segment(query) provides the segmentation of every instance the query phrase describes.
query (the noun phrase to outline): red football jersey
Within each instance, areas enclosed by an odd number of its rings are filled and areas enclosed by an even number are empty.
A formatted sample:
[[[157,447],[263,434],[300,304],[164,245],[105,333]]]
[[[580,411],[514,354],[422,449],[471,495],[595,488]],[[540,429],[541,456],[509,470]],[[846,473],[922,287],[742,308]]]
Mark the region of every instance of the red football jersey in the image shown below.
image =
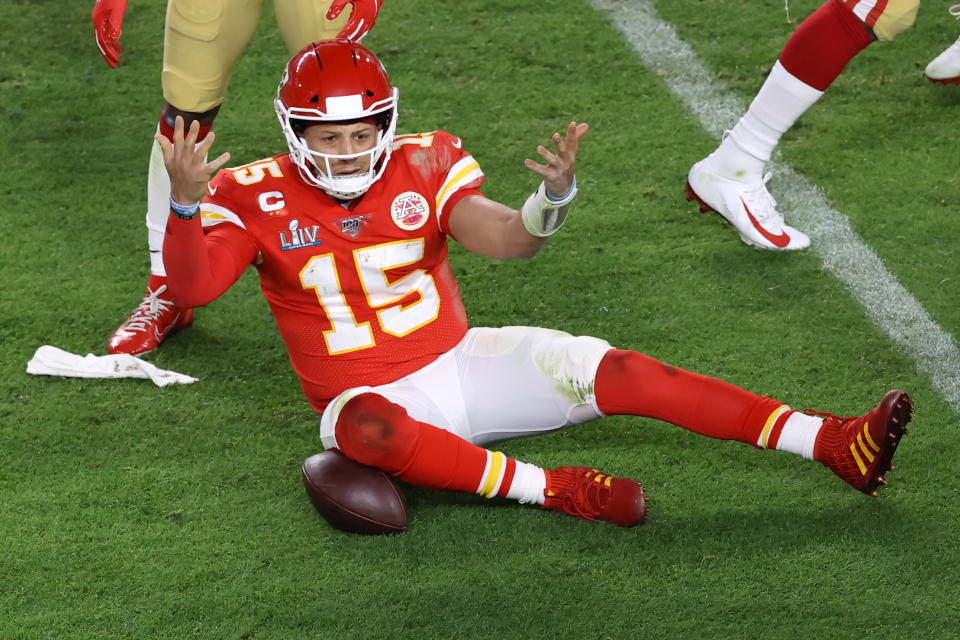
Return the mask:
[[[204,227],[228,223],[240,226],[259,249],[255,263],[263,290],[310,404],[320,412],[334,396],[353,386],[386,384],[425,366],[458,343],[468,328],[466,314],[447,257],[448,215],[454,204],[467,195],[478,194],[484,177],[476,160],[462,149],[461,141],[445,131],[397,137],[384,175],[347,208],[303,180],[287,154],[220,171],[210,184],[201,211]]]

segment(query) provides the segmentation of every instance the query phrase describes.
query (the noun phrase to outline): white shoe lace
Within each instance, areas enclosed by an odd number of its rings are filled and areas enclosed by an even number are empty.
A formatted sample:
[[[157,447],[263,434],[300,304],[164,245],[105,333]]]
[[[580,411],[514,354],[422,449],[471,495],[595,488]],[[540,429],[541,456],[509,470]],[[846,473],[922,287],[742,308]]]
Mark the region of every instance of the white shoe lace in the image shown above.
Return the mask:
[[[158,317],[162,313],[173,307],[173,301],[158,297],[167,289],[167,285],[163,284],[155,291],[151,291],[148,287],[147,294],[142,301],[124,324],[124,329],[131,331],[145,331]]]
[[[960,4],[952,5],[949,9],[949,13],[954,17],[958,19],[960,19]]]
[[[767,228],[771,226],[775,229],[781,229],[784,223],[784,217],[776,208],[777,203],[766,187],[767,182],[771,179],[773,173],[766,173],[761,181],[757,186],[744,190],[742,197],[749,207],[751,212],[760,224]]]

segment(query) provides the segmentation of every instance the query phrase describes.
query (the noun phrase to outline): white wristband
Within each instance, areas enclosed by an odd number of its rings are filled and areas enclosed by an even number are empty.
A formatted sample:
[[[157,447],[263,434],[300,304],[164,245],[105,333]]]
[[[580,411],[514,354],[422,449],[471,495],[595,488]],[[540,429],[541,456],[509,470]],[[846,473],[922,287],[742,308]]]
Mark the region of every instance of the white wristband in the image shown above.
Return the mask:
[[[200,202],[198,201],[189,205],[184,205],[174,200],[171,195],[169,202],[170,202],[170,209],[177,218],[188,220],[195,218],[199,212]]]
[[[545,184],[541,182],[537,189],[526,201],[521,211],[522,221],[525,228],[530,234],[539,237],[548,237],[557,231],[564,223],[570,204],[578,193],[575,177],[569,191],[562,199],[555,200],[547,196]]]

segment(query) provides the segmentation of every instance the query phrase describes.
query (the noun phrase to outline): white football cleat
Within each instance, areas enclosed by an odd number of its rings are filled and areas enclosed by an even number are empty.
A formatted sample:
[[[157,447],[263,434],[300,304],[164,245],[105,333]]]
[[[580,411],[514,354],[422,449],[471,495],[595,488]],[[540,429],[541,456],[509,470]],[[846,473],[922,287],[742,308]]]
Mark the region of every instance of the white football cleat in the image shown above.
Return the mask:
[[[766,188],[766,183],[772,174],[767,174],[761,179],[744,182],[723,177],[712,169],[710,157],[693,165],[689,172],[686,190],[688,200],[698,202],[702,212],[712,211],[718,213],[737,229],[744,243],[759,248],[778,251],[788,251],[804,249],[810,245],[810,238],[800,231],[785,224],[783,214],[776,209],[776,202]]]
[[[925,74],[931,81],[944,84],[955,83],[960,84],[960,38],[956,41],[928,64],[925,70]],[[950,9],[952,11],[957,8],[957,14],[960,14],[960,4]]]

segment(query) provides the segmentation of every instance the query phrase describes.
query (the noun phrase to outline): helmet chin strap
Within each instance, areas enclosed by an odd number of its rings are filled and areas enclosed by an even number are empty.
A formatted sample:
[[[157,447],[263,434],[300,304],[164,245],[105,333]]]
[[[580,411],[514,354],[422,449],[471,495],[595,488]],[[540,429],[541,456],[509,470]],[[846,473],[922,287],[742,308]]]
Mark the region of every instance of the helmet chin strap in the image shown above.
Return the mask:
[[[366,186],[358,191],[352,191],[344,189],[321,187],[327,194],[337,199],[347,200],[351,200],[361,196],[370,188]],[[338,182],[346,182],[355,176],[331,176],[329,180],[333,187],[339,187]],[[350,185],[344,184],[343,187],[347,187]],[[367,174],[370,172],[363,172]]]
[[[368,151],[369,157],[369,168],[361,173],[341,176],[335,175],[331,166],[331,158],[321,155],[319,159],[323,162],[325,168],[321,168],[316,156],[308,154],[307,158],[311,166],[316,173],[316,180],[320,188],[330,196],[338,199],[349,200],[359,197],[365,193],[373,183],[371,179],[375,173],[375,149]]]
[[[368,169],[358,174],[345,175],[339,176],[334,174],[331,164],[331,158],[324,154],[305,152],[305,157],[315,174],[315,182],[326,193],[332,197],[343,200],[351,200],[363,195],[375,181],[377,163],[382,160],[384,153],[382,149],[378,154],[378,149],[384,138],[384,133],[383,129],[377,129],[377,143],[373,148],[358,155],[367,154],[369,159]],[[299,137],[299,141],[305,149],[310,150],[304,138]],[[319,160],[324,164],[321,168]],[[359,183],[357,186],[351,183]]]

